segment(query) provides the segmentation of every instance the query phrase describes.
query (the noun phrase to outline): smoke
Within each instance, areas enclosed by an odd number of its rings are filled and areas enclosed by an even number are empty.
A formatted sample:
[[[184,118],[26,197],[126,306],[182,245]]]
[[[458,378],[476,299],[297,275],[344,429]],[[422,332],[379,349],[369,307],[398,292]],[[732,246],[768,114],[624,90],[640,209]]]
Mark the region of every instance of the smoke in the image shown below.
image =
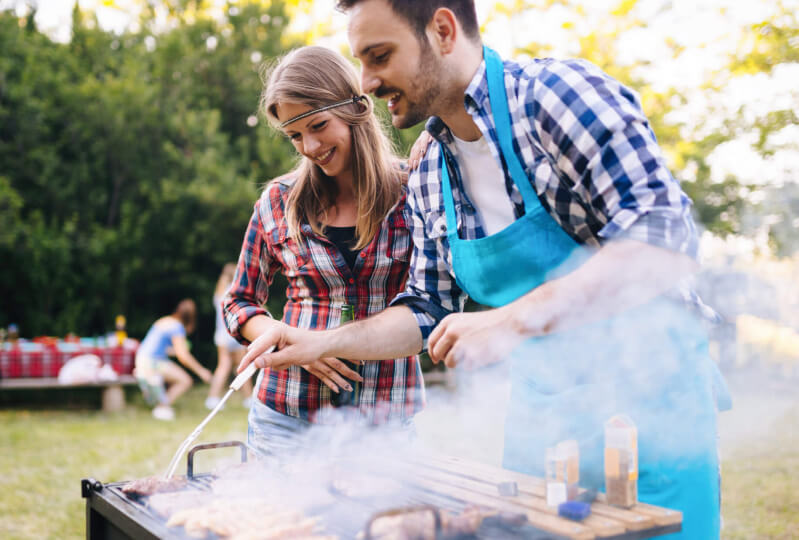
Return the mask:
[[[413,461],[423,462],[429,453],[457,456],[497,466],[504,465],[542,475],[546,447],[560,440],[574,438],[581,442],[581,485],[598,480],[587,469],[600,465],[604,421],[614,414],[628,414],[638,422],[641,455],[663,457],[713,450],[718,441],[723,459],[743,446],[768,438],[791,409],[799,406],[795,385],[799,376],[799,350],[791,349],[790,333],[799,329],[797,280],[799,261],[752,258],[726,252],[706,260],[695,287],[705,302],[720,312],[725,321],[715,326],[701,321],[695,312],[685,311],[678,302],[655,300],[610,321],[591,321],[554,337],[518,348],[510,360],[474,371],[450,370],[448,384],[427,386],[427,405],[411,425],[370,427],[338,410],[323,425],[316,425],[296,437],[291,446],[244,469],[227,471],[214,485],[215,494],[274,497],[275,502],[303,509],[310,515],[321,515],[335,527],[354,530],[375,512],[420,502]],[[734,409],[718,414],[718,440],[709,420],[716,411],[705,406],[723,394],[724,384],[720,376],[708,397],[694,382],[717,368],[729,387]],[[753,317],[787,331],[773,332],[774,339],[756,341],[742,324]],[[565,405],[549,406],[545,397],[566,391]],[[352,515],[331,515],[331,508],[354,508]],[[704,336],[710,335],[709,349],[704,346]],[[779,345],[779,336],[790,345]]]
[[[431,451],[472,459],[497,466],[501,466],[505,416],[510,395],[509,363],[505,362],[476,371],[454,370],[448,373],[449,378],[446,385],[428,386],[427,390],[428,406],[415,418],[420,444]]]
[[[703,269],[697,280],[697,289],[705,300],[722,314],[724,322],[711,330],[711,353],[727,379],[734,402],[733,409],[719,416],[719,445],[723,459],[773,441],[776,433],[798,429],[788,413],[799,408],[799,394],[795,391],[799,378],[799,255],[780,258],[770,251],[766,237],[743,238],[731,236],[723,239],[706,233],[702,238]]]

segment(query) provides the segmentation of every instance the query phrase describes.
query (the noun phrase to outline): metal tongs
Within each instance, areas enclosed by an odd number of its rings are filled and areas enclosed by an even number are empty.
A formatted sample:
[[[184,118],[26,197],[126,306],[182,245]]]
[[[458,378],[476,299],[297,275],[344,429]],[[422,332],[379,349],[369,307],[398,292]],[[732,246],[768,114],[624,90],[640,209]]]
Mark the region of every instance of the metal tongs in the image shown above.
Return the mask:
[[[204,428],[210,421],[223,407],[228,398],[236,391],[240,389],[247,380],[249,380],[258,369],[254,361],[253,361],[234,379],[225,395],[207,416],[182,443],[173,457],[164,475],[164,479],[167,480],[173,476],[179,460],[188,447],[197,439]],[[264,353],[267,354],[273,352],[276,346],[272,346]]]

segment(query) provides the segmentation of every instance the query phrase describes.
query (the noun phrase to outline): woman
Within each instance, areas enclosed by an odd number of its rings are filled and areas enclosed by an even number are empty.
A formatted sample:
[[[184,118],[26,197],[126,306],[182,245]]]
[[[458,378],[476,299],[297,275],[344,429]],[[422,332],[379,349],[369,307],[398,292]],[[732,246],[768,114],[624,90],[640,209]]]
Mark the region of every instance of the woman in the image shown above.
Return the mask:
[[[372,101],[361,92],[358,74],[343,56],[322,47],[305,47],[288,54],[268,74],[260,105],[270,122],[288,137],[302,158],[294,170],[270,183],[256,204],[241,251],[235,279],[224,303],[229,333],[243,342],[251,342],[275,324],[311,329],[331,328],[340,325],[342,306],[353,305],[355,319],[365,318],[384,309],[392,298],[404,289],[411,249],[402,170],[374,114]],[[332,357],[303,368],[293,366],[287,370],[261,373],[249,419],[249,444],[264,453],[287,448],[293,435],[323,421],[331,403],[331,396],[359,384],[361,388],[356,406],[362,418],[373,424],[392,423],[407,424],[424,404],[424,389],[417,357],[349,365]],[[288,279],[287,298],[282,321],[273,320],[263,306],[267,298],[267,289],[277,271]]]
[[[217,348],[218,362],[211,381],[209,394],[205,401],[205,408],[212,409],[220,402],[233,365],[238,365],[243,355],[245,348],[230,336],[225,325],[221,305],[225,294],[233,281],[236,268],[236,263],[226,263],[218,279],[213,297],[213,303],[216,314],[216,323],[214,337],[214,342]],[[244,396],[243,405],[247,408],[251,406],[252,383],[248,380],[241,389]]]
[[[195,327],[196,315],[196,305],[192,299],[184,299],[179,302],[173,314],[162,317],[153,324],[138,348],[135,361],[135,374],[148,403],[156,405],[152,412],[155,418],[161,420],[173,420],[175,415],[171,405],[192,386],[192,378],[186,371],[168,358],[168,354],[174,354],[180,363],[192,370],[205,382],[210,382],[211,372],[201,365],[189,351],[186,335],[192,333]],[[164,392],[164,383],[168,388]]]

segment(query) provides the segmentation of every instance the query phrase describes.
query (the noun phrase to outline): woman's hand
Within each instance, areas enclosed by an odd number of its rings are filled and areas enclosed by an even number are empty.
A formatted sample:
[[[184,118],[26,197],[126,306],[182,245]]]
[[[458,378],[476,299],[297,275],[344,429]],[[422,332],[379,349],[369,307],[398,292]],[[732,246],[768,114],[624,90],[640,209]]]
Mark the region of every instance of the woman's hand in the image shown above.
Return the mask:
[[[408,166],[411,171],[415,170],[419,165],[425,154],[429,145],[433,140],[432,136],[427,131],[423,130],[412,146],[408,160]]]
[[[363,378],[355,371],[346,365],[344,361],[330,357],[326,357],[302,367],[317,377],[335,393],[339,393],[339,389],[343,388],[348,391],[352,391],[352,387],[346,379],[363,382]]]

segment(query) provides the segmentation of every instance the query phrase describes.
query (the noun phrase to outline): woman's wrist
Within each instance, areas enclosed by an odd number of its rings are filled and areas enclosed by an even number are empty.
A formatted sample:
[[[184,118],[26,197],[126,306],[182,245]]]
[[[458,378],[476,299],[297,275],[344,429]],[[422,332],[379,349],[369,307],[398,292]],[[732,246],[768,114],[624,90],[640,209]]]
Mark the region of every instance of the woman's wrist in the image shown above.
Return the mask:
[[[265,315],[256,315],[245,322],[241,327],[240,332],[241,336],[251,343],[260,336],[275,326],[284,325],[282,321],[277,320]]]

